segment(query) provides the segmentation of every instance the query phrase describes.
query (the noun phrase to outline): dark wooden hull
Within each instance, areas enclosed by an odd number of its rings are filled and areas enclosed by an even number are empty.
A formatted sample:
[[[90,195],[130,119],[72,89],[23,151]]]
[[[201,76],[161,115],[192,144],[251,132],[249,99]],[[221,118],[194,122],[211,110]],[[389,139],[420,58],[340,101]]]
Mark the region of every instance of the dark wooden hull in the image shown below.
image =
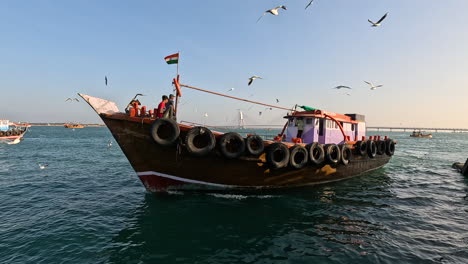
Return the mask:
[[[295,187],[319,184],[348,178],[383,167],[392,157],[385,155],[377,155],[374,159],[367,156],[354,155],[350,163],[346,166],[341,164],[336,166],[324,165],[319,167],[309,166],[303,169],[296,170],[292,168],[286,168],[275,170],[270,169],[265,160],[264,154],[257,158],[247,157],[231,160],[227,160],[216,150],[204,157],[192,157],[181,146],[163,147],[155,143],[150,134],[150,125],[153,121],[148,118],[127,117],[123,114],[100,114],[103,120],[118,143],[147,190],[151,192],[162,191],[169,189],[188,189],[199,188],[212,190],[221,189],[265,189]],[[180,124],[182,139],[190,127]]]

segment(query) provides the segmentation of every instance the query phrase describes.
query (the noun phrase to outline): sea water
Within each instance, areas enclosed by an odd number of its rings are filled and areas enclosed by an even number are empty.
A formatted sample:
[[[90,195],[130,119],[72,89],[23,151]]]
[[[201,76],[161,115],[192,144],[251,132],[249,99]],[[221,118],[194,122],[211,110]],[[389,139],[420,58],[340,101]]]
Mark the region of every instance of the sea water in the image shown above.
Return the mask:
[[[409,132],[385,133],[398,141],[395,155],[385,167],[352,179],[318,186],[270,192],[233,193],[172,192],[161,195],[147,193],[107,128],[87,128],[72,130],[59,127],[33,127],[20,144],[14,145],[0,144],[0,263],[438,263],[468,263],[468,179],[450,168],[453,162],[464,162],[468,156],[468,134],[452,133],[435,133],[433,138],[409,138]],[[108,147],[109,139],[113,141],[113,147]],[[48,166],[41,170],[39,164]]]

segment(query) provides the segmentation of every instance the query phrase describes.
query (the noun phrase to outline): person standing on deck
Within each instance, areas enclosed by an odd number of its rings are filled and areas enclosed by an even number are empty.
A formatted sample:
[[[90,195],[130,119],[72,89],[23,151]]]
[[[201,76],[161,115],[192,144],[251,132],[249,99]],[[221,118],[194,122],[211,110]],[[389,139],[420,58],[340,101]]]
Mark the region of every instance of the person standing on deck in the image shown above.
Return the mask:
[[[159,104],[157,110],[156,117],[158,118],[162,118],[166,107],[166,105],[168,101],[168,97],[165,95],[162,96],[162,100]]]
[[[175,116],[175,109],[174,100],[175,96],[172,94],[170,94],[169,97],[169,99],[165,106],[165,110],[164,115],[165,118],[174,118]]]
[[[304,124],[303,119],[302,117],[298,117],[296,122],[298,131],[297,134],[297,138],[301,138],[302,136],[302,135],[304,128]]]

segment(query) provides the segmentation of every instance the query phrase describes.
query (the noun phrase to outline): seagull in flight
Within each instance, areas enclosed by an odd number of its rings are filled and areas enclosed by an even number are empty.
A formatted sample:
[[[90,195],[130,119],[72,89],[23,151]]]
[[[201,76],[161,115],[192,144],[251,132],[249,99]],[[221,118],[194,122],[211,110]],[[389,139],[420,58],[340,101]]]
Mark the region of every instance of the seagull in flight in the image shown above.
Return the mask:
[[[259,116],[263,115],[262,114],[261,110],[260,112],[259,110]]]
[[[378,88],[384,86],[382,85],[374,85],[374,84],[370,82],[364,81],[365,83],[369,85],[371,90],[374,90]]]
[[[305,8],[306,9],[312,4],[314,0],[310,0],[310,1]]]
[[[49,166],[47,165],[49,164],[38,164],[40,169],[44,169]]]
[[[230,88],[227,92],[233,91],[235,88]]]
[[[371,27],[376,27],[380,26],[382,21],[387,17],[388,13],[385,14],[385,15],[380,18],[381,19],[376,22],[374,22],[369,19],[367,20],[372,24]]]
[[[79,99],[77,98],[68,98],[64,101],[75,101],[79,102]]]
[[[250,86],[252,84],[253,80],[258,79],[262,79],[262,77],[254,75],[255,76],[250,77],[249,80],[248,85]]]
[[[204,114],[204,117],[208,117],[208,113],[206,111]]]
[[[105,84],[107,87],[108,81],[107,76],[105,76]]]
[[[351,87],[342,85],[340,85],[333,88],[334,89],[353,89]]]
[[[279,103],[279,99],[276,99],[276,102]]]
[[[265,111],[268,110],[274,110],[271,108],[266,108]]]
[[[272,9],[266,10],[263,14],[257,21],[257,24],[261,18],[268,13],[272,14],[273,15],[278,16],[279,14],[278,10],[282,8],[282,9],[287,10],[287,7],[283,5],[281,5]]]

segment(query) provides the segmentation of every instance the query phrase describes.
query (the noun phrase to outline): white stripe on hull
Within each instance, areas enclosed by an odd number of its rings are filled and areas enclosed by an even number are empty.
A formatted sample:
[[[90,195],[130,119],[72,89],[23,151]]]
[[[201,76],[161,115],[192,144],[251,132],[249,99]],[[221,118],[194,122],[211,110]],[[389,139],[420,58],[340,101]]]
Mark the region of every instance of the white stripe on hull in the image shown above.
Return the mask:
[[[151,175],[158,176],[175,180],[183,182],[190,183],[206,185],[224,188],[228,188],[239,187],[239,186],[232,185],[228,185],[213,183],[195,180],[188,179],[162,173],[158,172],[150,171],[146,171],[144,172],[137,172],[138,177],[139,176],[144,176]]]

